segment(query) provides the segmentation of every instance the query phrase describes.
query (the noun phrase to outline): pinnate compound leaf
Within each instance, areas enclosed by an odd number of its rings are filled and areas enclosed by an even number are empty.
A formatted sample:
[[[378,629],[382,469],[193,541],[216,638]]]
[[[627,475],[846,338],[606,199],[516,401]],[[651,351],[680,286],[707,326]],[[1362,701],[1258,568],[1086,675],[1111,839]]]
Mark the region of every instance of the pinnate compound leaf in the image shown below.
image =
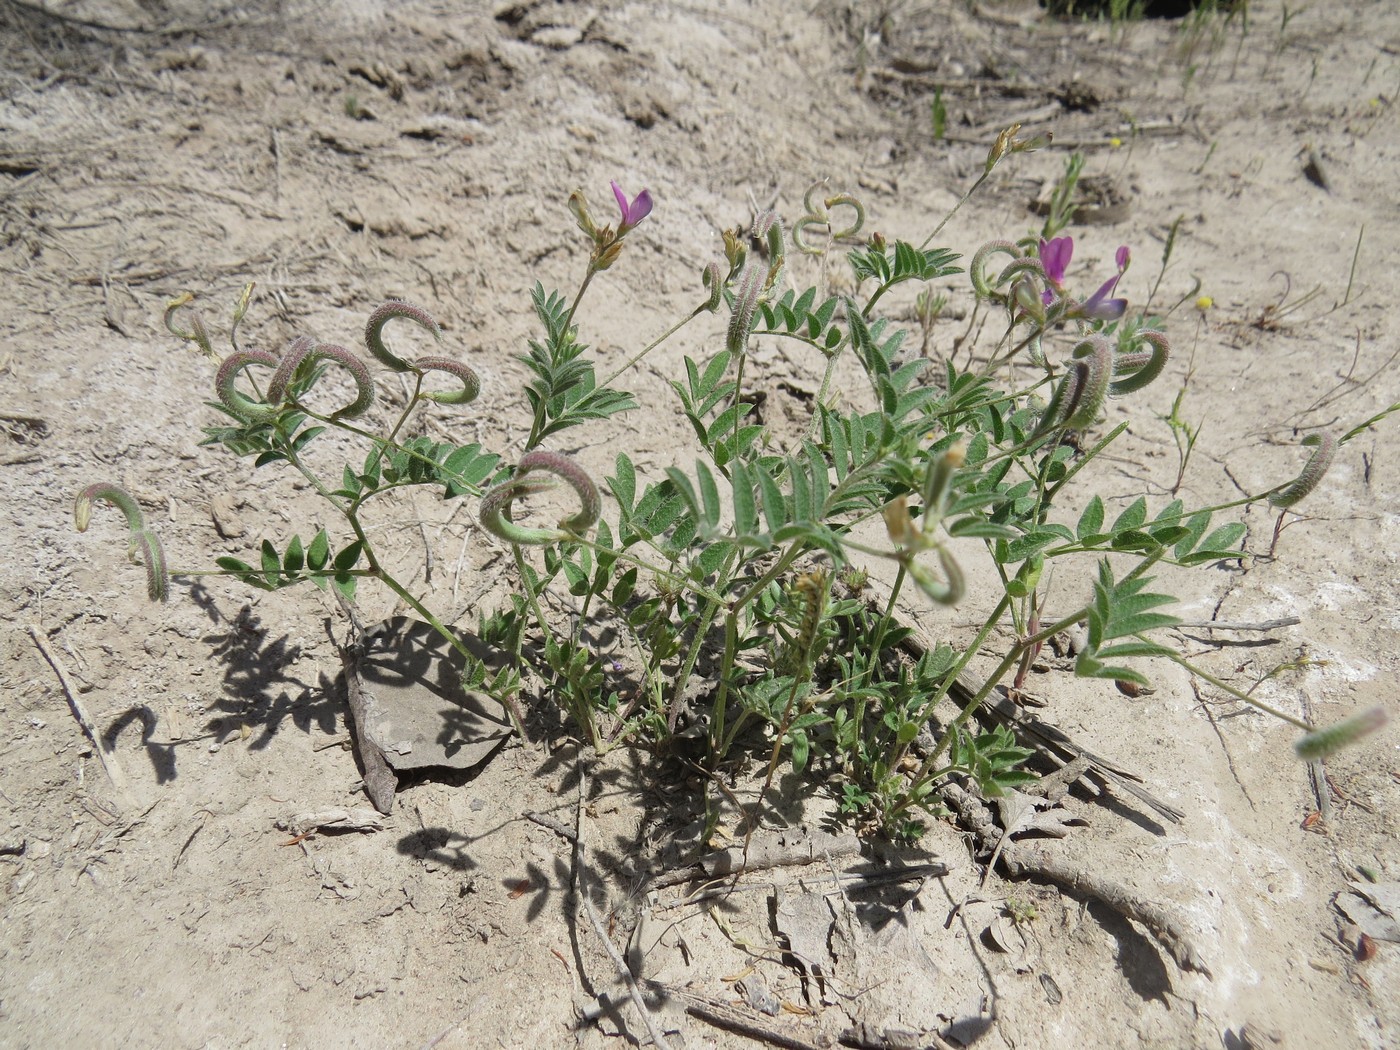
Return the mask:
[[[1190,516],[1184,524],[1187,534],[1176,545],[1173,552],[1175,558],[1179,560],[1184,559],[1196,546],[1209,526],[1212,516],[1212,512],[1208,510],[1202,510]]]
[[[483,453],[479,444],[472,443],[452,449],[442,461],[440,475],[446,479],[446,499],[473,492],[492,475],[501,459],[497,454]]]

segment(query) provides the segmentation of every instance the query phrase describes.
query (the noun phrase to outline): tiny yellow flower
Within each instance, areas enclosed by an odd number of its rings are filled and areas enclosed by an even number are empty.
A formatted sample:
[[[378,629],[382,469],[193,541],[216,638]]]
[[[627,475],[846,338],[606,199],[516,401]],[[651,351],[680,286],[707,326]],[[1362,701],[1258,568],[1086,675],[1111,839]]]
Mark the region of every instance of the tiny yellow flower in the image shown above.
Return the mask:
[[[1120,148],[1122,145],[1122,140],[1118,137],[1112,137],[1109,141],[1110,147],[1114,149]]]
[[[1197,298],[1195,302],[1196,308],[1204,312],[1208,310],[1214,305],[1214,301],[1212,297],[1203,295]]]

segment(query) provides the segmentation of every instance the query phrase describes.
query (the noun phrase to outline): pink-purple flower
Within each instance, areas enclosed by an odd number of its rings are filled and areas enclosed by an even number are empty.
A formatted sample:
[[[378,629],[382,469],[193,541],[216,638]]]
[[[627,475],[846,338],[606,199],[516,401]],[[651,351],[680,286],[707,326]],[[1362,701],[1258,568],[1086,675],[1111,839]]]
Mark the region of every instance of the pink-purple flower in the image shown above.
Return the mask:
[[[1073,254],[1073,240],[1070,236],[1049,240],[1041,239],[1039,243],[1039,256],[1045,275],[1054,290],[1048,289],[1043,293],[1043,300],[1048,306],[1056,297],[1056,292],[1062,293],[1065,275]]]
[[[611,181],[611,187],[622,215],[617,236],[621,236],[636,226],[649,215],[653,207],[653,201],[649,191],[645,189],[629,202],[626,194],[616,181]]]
[[[1127,299],[1109,298],[1114,292],[1130,261],[1130,248],[1125,245],[1118,248],[1115,257],[1117,272],[1114,277],[1105,282],[1092,296],[1074,309],[1073,315],[1101,320],[1115,320],[1123,316],[1127,307]],[[1041,297],[1046,306],[1064,296],[1064,278],[1073,255],[1073,237],[1062,237],[1049,240],[1041,240],[1039,246],[1039,258],[1047,281],[1051,287],[1045,290]]]

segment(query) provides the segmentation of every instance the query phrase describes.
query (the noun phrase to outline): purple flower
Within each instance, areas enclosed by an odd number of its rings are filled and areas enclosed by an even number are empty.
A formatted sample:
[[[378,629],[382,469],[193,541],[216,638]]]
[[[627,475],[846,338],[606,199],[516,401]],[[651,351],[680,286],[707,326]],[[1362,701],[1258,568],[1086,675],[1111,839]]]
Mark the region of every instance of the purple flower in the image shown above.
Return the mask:
[[[1115,320],[1123,316],[1128,305],[1126,299],[1118,298],[1112,299],[1108,298],[1115,290],[1130,261],[1130,248],[1126,245],[1118,247],[1115,257],[1118,270],[1116,275],[1105,283],[1078,309],[1083,316],[1103,320]]]
[[[1039,256],[1046,278],[1055,290],[1062,291],[1065,275],[1073,254],[1073,237],[1062,237],[1048,241],[1041,239],[1039,243]],[[1047,290],[1045,301],[1047,305],[1055,297]]]
[[[1115,320],[1123,316],[1127,307],[1126,299],[1110,298],[1130,261],[1130,248],[1125,245],[1119,247],[1114,255],[1118,273],[1105,283],[1087,300],[1074,310],[1074,315],[1101,320]],[[1064,279],[1073,255],[1073,237],[1062,237],[1047,241],[1042,239],[1039,244],[1039,259],[1050,287],[1042,293],[1042,300],[1047,306],[1064,294]]]
[[[618,233],[619,237],[636,226],[651,213],[653,201],[649,191],[644,189],[630,203],[625,193],[614,180],[611,187],[620,209],[621,217]]]

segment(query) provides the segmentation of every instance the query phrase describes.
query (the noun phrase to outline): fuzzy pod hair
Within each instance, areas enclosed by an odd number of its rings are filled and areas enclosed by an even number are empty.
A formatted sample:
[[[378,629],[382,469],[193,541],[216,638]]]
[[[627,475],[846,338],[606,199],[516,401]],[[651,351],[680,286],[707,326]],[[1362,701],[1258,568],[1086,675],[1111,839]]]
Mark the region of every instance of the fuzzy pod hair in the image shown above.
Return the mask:
[[[1009,240],[993,240],[982,245],[974,254],[968,268],[968,274],[975,292],[981,299],[990,299],[1000,297],[987,279],[986,272],[987,261],[994,255],[1002,254],[1011,256],[1015,261],[1023,258],[1017,245]],[[1040,276],[1044,280],[1044,270],[1040,267]]]
[[[756,308],[766,277],[766,267],[749,260],[741,273],[734,294],[733,310],[727,333],[726,346],[731,354],[738,356],[744,353],[755,323]]]
[[[168,597],[168,572],[163,548],[156,533],[145,525],[143,513],[134,497],[121,487],[107,483],[98,483],[85,487],[77,496],[74,507],[75,525],[79,532],[86,531],[90,523],[94,502],[100,500],[112,504],[124,514],[129,533],[128,555],[134,563],[138,557],[145,563],[148,595],[152,601],[166,601]]]
[[[412,371],[412,365],[390,352],[383,340],[383,329],[390,320],[401,318],[412,321],[432,334],[435,340],[440,341],[442,337],[441,328],[432,315],[422,308],[403,300],[389,300],[374,310],[367,321],[364,336],[366,348],[373,357],[386,367],[395,372]]]
[[[515,475],[488,491],[482,499],[479,516],[482,526],[494,535],[508,542],[523,545],[545,545],[565,540],[583,534],[595,524],[601,515],[601,496],[596,485],[586,472],[571,459],[559,453],[537,450],[524,455],[517,465]],[[552,488],[548,479],[527,476],[536,472],[550,473],[563,480],[573,488],[580,501],[580,510],[576,515],[561,521],[556,529],[531,528],[518,525],[507,518],[510,507],[517,499]]]
[[[1303,469],[1294,480],[1267,496],[1272,505],[1281,509],[1291,508],[1312,492],[1321,481],[1329,469],[1340,443],[1331,432],[1320,431],[1308,435],[1302,439],[1302,445],[1314,449]]]
[[[1300,758],[1310,761],[1324,758],[1378,731],[1387,724],[1388,716],[1384,706],[1374,706],[1331,725],[1307,734],[1295,742],[1294,751]]]
[[[1109,385],[1109,395],[1119,396],[1145,388],[1162,373],[1170,356],[1171,346],[1164,332],[1153,330],[1146,330],[1137,333],[1134,338],[1134,344],[1139,342],[1147,344],[1148,350],[1133,349],[1115,356],[1113,370],[1115,375],[1124,376]]]
[[[247,423],[265,422],[277,416],[279,410],[275,404],[255,401],[238,392],[236,382],[238,375],[252,365],[262,365],[276,370],[280,363],[279,358],[270,352],[261,350],[247,350],[231,353],[222,363],[216,374],[215,389],[220,402],[237,418]]]
[[[462,384],[460,389],[437,392],[420,392],[419,396],[441,404],[457,405],[470,403],[476,399],[480,392],[480,382],[474,370],[465,364],[446,357],[429,356],[416,359],[413,364],[413,369],[421,374],[430,371],[443,371],[453,376]]]
[[[357,387],[357,399],[333,414],[333,418],[354,418],[364,414],[372,405],[375,395],[373,383],[367,366],[348,349],[334,344],[316,343],[305,337],[299,337],[288,347],[269,385],[268,396],[271,403],[280,404],[286,400],[288,390],[299,368],[305,364],[313,364],[323,360],[335,362],[350,373]]]
[[[1033,436],[1037,439],[1056,429],[1084,429],[1096,420],[1107,396],[1113,367],[1111,345],[1103,336],[1090,336],[1074,347],[1070,366],[1057,388]]]

